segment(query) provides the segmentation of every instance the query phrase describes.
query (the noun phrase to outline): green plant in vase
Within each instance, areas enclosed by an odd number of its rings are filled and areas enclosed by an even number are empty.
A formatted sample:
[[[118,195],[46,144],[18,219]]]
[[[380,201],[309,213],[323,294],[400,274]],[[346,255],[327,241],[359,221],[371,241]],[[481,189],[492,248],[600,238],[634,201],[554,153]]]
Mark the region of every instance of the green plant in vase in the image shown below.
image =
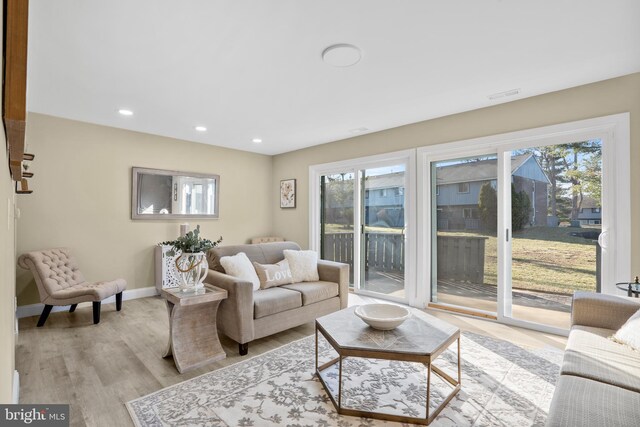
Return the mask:
[[[216,242],[200,237],[200,227],[198,224],[195,229],[190,231],[174,240],[161,242],[159,245],[164,245],[171,246],[171,250],[166,254],[173,257],[179,254],[175,259],[175,265],[178,275],[181,280],[181,289],[186,292],[196,290],[204,286],[202,283],[208,271],[208,264],[206,260],[206,252],[211,249],[219,245],[223,241],[221,236]]]

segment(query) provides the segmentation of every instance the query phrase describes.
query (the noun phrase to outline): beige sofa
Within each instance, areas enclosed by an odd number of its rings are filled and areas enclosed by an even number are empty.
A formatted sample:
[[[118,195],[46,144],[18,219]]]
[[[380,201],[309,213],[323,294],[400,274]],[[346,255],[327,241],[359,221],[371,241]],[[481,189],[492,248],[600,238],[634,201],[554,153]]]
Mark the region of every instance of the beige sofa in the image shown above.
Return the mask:
[[[217,321],[219,330],[224,334],[239,343],[240,355],[247,355],[249,342],[314,320],[318,317],[347,307],[349,276],[349,265],[323,260],[318,260],[318,270],[320,281],[297,283],[254,291],[251,283],[226,274],[219,261],[221,257],[234,255],[243,251],[250,260],[263,264],[274,264],[284,259],[283,251],[287,249],[300,250],[299,246],[293,242],[270,243],[216,247],[208,252],[209,272],[205,282],[227,290],[228,298],[222,301],[219,308]]]
[[[573,299],[571,321],[572,325],[568,340],[559,378],[552,401],[547,422],[547,427],[571,426],[592,427],[640,426],[640,353],[627,346],[619,344],[609,339],[640,307],[640,303],[635,299],[583,292],[575,292]]]

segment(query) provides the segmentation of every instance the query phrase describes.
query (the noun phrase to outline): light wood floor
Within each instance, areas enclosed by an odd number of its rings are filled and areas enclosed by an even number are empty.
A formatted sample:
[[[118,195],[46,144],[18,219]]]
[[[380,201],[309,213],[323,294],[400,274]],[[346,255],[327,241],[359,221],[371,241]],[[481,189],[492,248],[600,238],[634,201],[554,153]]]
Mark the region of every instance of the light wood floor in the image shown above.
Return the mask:
[[[123,311],[116,313],[114,304],[103,305],[100,325],[93,325],[91,308],[78,308],[75,313],[60,312],[51,314],[44,328],[36,328],[37,317],[21,319],[16,356],[16,368],[20,374],[20,403],[70,403],[71,426],[129,426],[133,424],[123,403],[213,370],[247,359],[238,355],[236,343],[224,337],[220,338],[227,355],[226,359],[184,374],[178,374],[171,358],[165,360],[161,356],[168,341],[168,320],[164,302],[159,296],[123,302]],[[509,341],[528,348],[551,346],[564,349],[566,338],[499,324],[494,322],[429,310],[429,313],[458,326],[464,331],[470,331]],[[313,334],[313,322],[251,343],[248,358]],[[350,294],[350,305],[357,305],[372,299]]]

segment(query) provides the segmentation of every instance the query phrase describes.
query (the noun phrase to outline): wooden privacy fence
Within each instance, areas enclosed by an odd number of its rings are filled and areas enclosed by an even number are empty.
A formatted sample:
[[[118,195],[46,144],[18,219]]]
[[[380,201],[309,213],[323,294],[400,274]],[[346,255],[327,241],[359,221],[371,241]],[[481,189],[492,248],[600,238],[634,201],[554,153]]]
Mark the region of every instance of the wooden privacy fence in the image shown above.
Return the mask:
[[[353,257],[354,255],[353,240],[354,233],[325,233],[322,239],[323,247],[323,259],[350,264],[350,272],[352,275],[353,267]]]
[[[395,233],[365,233],[365,247],[363,248],[366,254],[367,268],[373,268],[379,271],[392,272],[404,272],[404,235]],[[351,280],[353,276],[353,233],[326,233],[323,238],[324,259],[346,263],[350,265],[350,270]]]
[[[438,279],[445,279],[462,281],[466,281],[474,283],[484,283],[485,245],[486,237],[464,236],[438,236],[437,241],[437,271]]]
[[[365,233],[365,239],[366,245],[364,249],[366,254],[367,268],[372,268],[378,271],[393,272],[404,272],[404,262],[405,254],[404,235],[395,233]]]
[[[488,237],[462,236],[437,236],[437,258],[438,278],[465,281],[476,283],[484,283],[485,243]],[[404,242],[404,235],[392,233],[365,233],[365,239],[366,267],[385,272],[404,272],[405,247]],[[353,233],[328,233],[323,236],[324,259],[342,262],[350,265],[351,282],[353,279]]]
[[[354,255],[353,240],[354,233],[325,233],[322,238],[323,252],[322,259],[345,263],[349,265],[349,283],[354,284],[354,268],[353,257]]]

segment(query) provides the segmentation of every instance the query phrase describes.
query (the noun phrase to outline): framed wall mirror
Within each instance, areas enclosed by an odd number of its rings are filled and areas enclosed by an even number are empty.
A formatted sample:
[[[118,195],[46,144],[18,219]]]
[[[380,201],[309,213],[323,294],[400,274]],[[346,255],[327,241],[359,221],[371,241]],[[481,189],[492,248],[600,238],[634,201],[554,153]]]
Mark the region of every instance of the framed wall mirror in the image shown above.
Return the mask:
[[[132,167],[132,219],[166,219],[199,218],[217,219],[219,215],[219,193],[220,179],[218,175]]]

